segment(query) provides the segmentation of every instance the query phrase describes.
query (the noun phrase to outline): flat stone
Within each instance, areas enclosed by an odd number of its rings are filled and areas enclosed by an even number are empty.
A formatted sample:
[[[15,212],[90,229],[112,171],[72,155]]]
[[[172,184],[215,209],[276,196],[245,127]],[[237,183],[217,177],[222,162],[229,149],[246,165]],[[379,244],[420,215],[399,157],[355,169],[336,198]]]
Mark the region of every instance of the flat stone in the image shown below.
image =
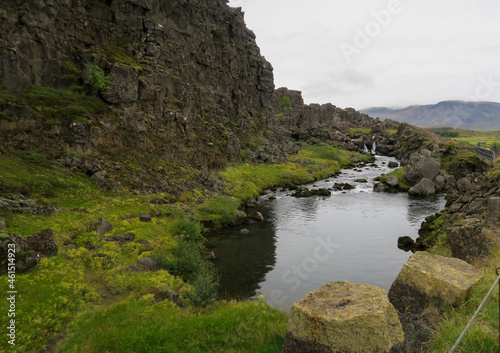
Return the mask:
[[[349,282],[328,282],[318,290],[310,292],[301,300],[293,305],[289,317],[283,353],[329,352],[399,352],[403,344],[404,336],[397,312],[389,301],[386,293],[383,289],[365,284],[356,284]]]
[[[389,298],[394,307],[401,312],[408,312],[417,314],[422,312],[431,305],[442,309],[446,305],[458,306],[464,303],[468,293],[472,286],[478,282],[482,277],[481,272],[464,261],[454,258],[449,258],[424,252],[417,252],[410,257],[403,267],[397,278],[392,285],[389,294]]]

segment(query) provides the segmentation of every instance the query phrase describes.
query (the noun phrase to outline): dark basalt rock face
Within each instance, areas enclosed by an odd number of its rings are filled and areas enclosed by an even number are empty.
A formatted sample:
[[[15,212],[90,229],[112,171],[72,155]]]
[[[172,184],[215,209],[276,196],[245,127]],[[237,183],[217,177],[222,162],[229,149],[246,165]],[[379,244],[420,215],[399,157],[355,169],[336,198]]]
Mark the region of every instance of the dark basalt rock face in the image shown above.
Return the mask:
[[[313,144],[328,143],[352,151],[363,152],[365,142],[384,154],[396,155],[402,146],[406,153],[420,149],[428,133],[398,122],[374,119],[351,108],[343,109],[331,104],[304,104],[301,92],[282,88],[275,90],[272,65],[262,57],[253,32],[246,28],[242,9],[229,7],[224,0],[171,0],[167,1],[105,0],[90,1],[54,0],[47,2],[39,0],[15,1],[0,0],[0,92],[9,97],[6,104],[0,104],[0,112],[8,118],[0,123],[0,132],[4,138],[0,147],[0,153],[24,150],[42,154],[50,160],[85,173],[102,189],[117,189],[125,185],[135,192],[155,193],[165,191],[177,195],[186,190],[201,187],[216,190],[223,188],[223,182],[209,171],[244,161],[255,163],[282,163],[299,150],[302,140]],[[48,119],[39,113],[21,93],[39,97],[43,89],[33,91],[33,85],[76,92],[83,95],[97,97],[106,104],[91,114],[79,114],[74,106],[59,108],[60,117]],[[172,170],[178,172],[181,167],[190,172],[189,178],[171,178]],[[353,128],[370,131],[362,136],[350,134]],[[140,168],[128,168],[129,157]],[[399,132],[393,135],[384,134],[384,128]],[[400,136],[413,138],[403,145]],[[284,107],[280,102],[286,98],[287,103]]]

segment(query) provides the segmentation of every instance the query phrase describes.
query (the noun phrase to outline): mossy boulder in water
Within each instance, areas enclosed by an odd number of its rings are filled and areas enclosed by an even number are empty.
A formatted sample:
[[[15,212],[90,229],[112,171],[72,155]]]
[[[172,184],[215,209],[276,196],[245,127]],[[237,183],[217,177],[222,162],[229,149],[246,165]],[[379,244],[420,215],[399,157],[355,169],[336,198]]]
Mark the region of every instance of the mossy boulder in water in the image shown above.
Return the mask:
[[[310,292],[301,300],[293,305],[290,313],[284,345],[282,353],[326,352],[324,353],[343,352],[399,352],[404,340],[404,334],[396,311],[389,301],[386,293],[383,289],[364,284],[356,284],[349,282],[329,282],[318,290]]]

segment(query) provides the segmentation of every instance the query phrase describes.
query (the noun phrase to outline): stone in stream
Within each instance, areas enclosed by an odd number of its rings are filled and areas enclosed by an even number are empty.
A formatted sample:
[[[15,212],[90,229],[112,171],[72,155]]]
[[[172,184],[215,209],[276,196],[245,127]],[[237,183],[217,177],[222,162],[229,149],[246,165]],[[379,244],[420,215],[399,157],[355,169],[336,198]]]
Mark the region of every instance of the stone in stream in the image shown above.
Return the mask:
[[[458,306],[464,303],[469,291],[482,277],[481,272],[464,261],[454,258],[449,258],[424,252],[417,252],[410,257],[403,267],[397,278],[392,285],[389,292],[389,298],[391,302],[398,311],[416,314],[422,313],[425,309],[431,306],[441,309],[446,305]]]
[[[365,284],[356,284],[349,282],[328,282],[318,290],[310,292],[301,300],[293,305],[289,317],[283,353],[307,353],[319,352],[323,353],[344,352],[400,352],[403,346],[404,336],[397,312],[389,301],[386,293],[383,289]]]
[[[415,241],[410,237],[408,236],[398,237],[398,248],[403,250],[406,251],[410,251],[415,245]]]
[[[235,213],[234,218],[233,225],[239,225],[244,224],[247,220],[247,214],[244,212],[240,210],[236,210]]]
[[[395,187],[399,185],[399,179],[395,176],[389,176],[386,181],[387,185],[389,185],[391,187]]]
[[[436,188],[434,184],[430,179],[424,178],[417,184],[417,185],[413,187],[408,191],[409,195],[414,196],[426,196],[435,194],[436,190]]]

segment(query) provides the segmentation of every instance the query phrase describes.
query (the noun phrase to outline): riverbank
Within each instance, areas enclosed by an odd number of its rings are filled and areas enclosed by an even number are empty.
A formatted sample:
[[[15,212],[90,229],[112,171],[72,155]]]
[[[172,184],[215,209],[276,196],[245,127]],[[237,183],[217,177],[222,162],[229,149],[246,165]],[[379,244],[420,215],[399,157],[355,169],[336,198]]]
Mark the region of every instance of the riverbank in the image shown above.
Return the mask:
[[[250,352],[269,346],[268,352],[281,351],[280,341],[286,324],[286,315],[261,303],[222,303],[205,309],[182,309],[176,307],[196,304],[203,306],[213,302],[213,272],[203,264],[199,250],[203,241],[204,224],[223,226],[234,221],[235,212],[246,196],[254,196],[269,187],[309,182],[339,171],[341,167],[364,160],[369,160],[369,156],[338,150],[330,146],[304,146],[301,152],[287,164],[255,167],[244,165],[229,168],[220,174],[226,179],[224,191],[218,194],[203,190],[190,190],[182,193],[176,202],[169,201],[170,195],[160,194],[148,195],[102,190],[85,175],[52,165],[38,155],[14,157],[0,156],[2,167],[0,178],[4,200],[0,216],[7,223],[2,232],[26,237],[43,229],[52,228],[59,248],[56,256],[41,259],[40,263],[25,273],[16,273],[16,288],[19,294],[16,309],[19,320],[16,329],[17,345],[9,348],[13,351],[24,352],[58,351],[60,346],[69,351],[83,344],[74,337],[93,337],[92,330],[100,325],[103,315],[109,319],[101,340],[83,343],[87,352],[113,351],[118,339],[138,325],[148,327],[147,321],[168,331],[172,324],[170,319],[185,311],[184,320],[178,323],[192,337],[200,337],[195,329],[199,316],[216,317],[223,321],[225,316],[233,317],[237,333],[228,339],[225,330],[208,325],[203,329],[217,342],[212,351],[223,351],[237,345]],[[145,336],[126,335],[123,344],[144,347],[142,351],[151,352],[162,346],[162,333],[143,344]],[[142,258],[152,258],[160,268],[153,271],[147,270],[135,271]],[[190,343],[193,351],[212,345],[212,341],[199,338]],[[101,219],[105,219],[111,226],[107,233],[99,234],[96,230]],[[133,241],[115,241],[107,237],[133,233]],[[178,295],[174,301],[161,301],[161,293],[168,293]],[[165,316],[153,322],[150,316],[161,307]],[[185,342],[177,342],[177,351],[184,351]],[[5,293],[8,284],[6,280],[0,284]],[[253,312],[255,319],[248,321],[248,312]],[[6,303],[2,303],[0,310],[7,312]],[[261,305],[263,310],[255,310],[255,305]],[[256,322],[250,329],[247,322]],[[133,316],[122,313],[131,310]],[[1,342],[2,347],[8,347],[7,342]],[[30,206],[16,208],[17,204]]]

